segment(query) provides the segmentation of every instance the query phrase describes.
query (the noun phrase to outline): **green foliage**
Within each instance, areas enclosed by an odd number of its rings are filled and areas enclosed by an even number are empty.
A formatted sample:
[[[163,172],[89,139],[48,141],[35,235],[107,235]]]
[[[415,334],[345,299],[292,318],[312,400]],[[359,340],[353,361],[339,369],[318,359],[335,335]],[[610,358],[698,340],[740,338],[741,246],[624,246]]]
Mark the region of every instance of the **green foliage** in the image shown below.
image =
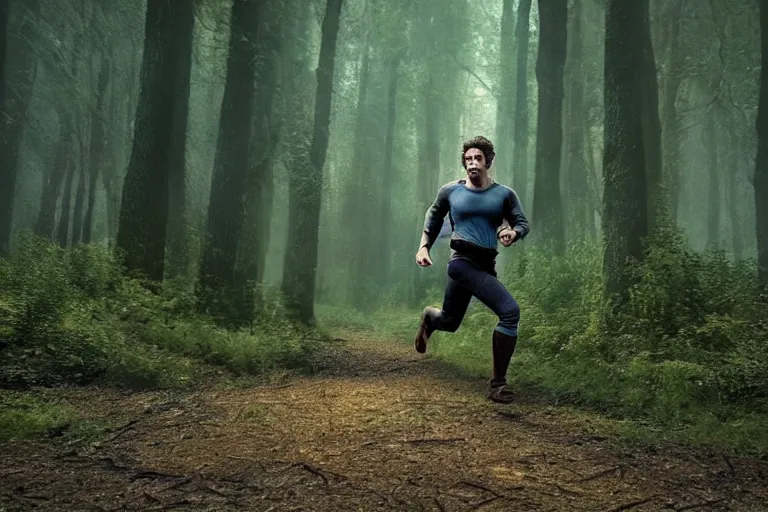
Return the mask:
[[[297,328],[287,322],[277,293],[272,290],[261,290],[263,300],[257,313],[260,321],[246,329],[231,331],[216,327],[212,321],[196,313],[195,298],[187,287],[173,283],[165,288],[123,277],[111,251],[107,247],[94,245],[74,247],[66,250],[29,234],[20,237],[16,252],[6,259],[0,259],[0,338],[4,343],[0,353],[0,381],[13,385],[55,385],[97,382],[134,389],[187,387],[207,374],[206,365],[220,366],[236,374],[258,374],[270,368],[301,368],[320,337],[318,333]]]
[[[47,403],[40,399],[19,392],[0,390],[0,442],[5,442],[15,440],[33,439],[41,436],[55,429],[62,429],[70,423],[74,415],[72,411],[62,406]]]
[[[556,259],[529,247],[506,267],[502,279],[522,307],[518,348],[510,368],[510,377],[519,384],[545,391],[558,400],[592,408],[612,416],[640,421],[662,430],[664,438],[719,444],[733,449],[768,453],[768,445],[761,436],[742,434],[745,428],[755,432],[768,425],[768,336],[765,325],[768,320],[768,305],[760,299],[753,261],[732,262],[721,252],[696,253],[688,247],[681,233],[665,232],[649,240],[646,258],[630,268],[635,280],[626,303],[612,309],[603,295],[602,258],[599,247],[584,241],[570,245],[567,258]],[[471,307],[461,328],[455,334],[437,333],[431,348],[441,357],[462,367],[477,377],[487,378],[491,360],[490,335],[498,319],[485,307]]]

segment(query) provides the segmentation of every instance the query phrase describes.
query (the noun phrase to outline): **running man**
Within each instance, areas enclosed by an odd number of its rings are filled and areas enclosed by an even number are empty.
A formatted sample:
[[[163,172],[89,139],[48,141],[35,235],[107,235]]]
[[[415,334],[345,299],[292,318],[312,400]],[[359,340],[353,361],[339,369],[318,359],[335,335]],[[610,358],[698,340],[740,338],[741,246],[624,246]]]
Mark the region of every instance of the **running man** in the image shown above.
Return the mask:
[[[436,199],[427,212],[419,250],[416,255],[416,262],[423,267],[431,266],[430,250],[440,232],[447,214],[453,229],[450,242],[450,255],[447,267],[448,282],[445,291],[442,309],[427,306],[423,311],[420,324],[415,340],[415,348],[420,353],[426,352],[428,339],[434,331],[455,332],[461,324],[473,295],[495,313],[499,319],[492,336],[493,367],[487,398],[500,403],[511,403],[515,393],[507,386],[506,373],[517,343],[517,329],[520,316],[520,306],[498,279],[495,267],[497,241],[508,247],[528,234],[529,226],[516,193],[511,189],[492,180],[488,172],[495,156],[493,144],[486,137],[478,136],[462,144],[461,162],[466,172],[466,179],[460,179],[444,185],[439,189]]]

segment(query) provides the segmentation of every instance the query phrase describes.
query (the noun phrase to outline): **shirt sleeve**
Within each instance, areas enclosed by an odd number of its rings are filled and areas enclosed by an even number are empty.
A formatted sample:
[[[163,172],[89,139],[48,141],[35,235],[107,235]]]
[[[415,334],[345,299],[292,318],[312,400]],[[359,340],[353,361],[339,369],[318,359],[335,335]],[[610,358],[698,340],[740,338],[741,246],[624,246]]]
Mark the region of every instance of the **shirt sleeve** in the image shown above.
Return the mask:
[[[445,217],[448,213],[450,208],[449,197],[454,185],[452,183],[442,186],[439,190],[435,200],[426,212],[423,232],[427,235],[427,247],[431,249],[441,230]]]
[[[509,223],[513,230],[517,232],[517,240],[522,239],[529,233],[529,223],[523,211],[522,206],[517,195],[513,190],[509,189],[509,193],[505,202],[503,218]]]

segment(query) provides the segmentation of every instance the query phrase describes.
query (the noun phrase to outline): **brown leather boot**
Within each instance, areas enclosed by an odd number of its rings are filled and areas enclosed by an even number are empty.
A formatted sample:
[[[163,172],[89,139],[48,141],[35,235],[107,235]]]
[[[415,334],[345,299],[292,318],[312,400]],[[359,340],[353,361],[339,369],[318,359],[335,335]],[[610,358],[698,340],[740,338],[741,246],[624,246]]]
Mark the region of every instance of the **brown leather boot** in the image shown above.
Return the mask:
[[[430,314],[441,313],[439,309],[432,307],[426,307],[422,313],[419,329],[418,330],[414,342],[416,351],[420,353],[426,353],[427,343],[429,338],[434,330],[430,324]]]
[[[507,370],[516,346],[517,336],[511,336],[498,331],[494,330],[493,335],[493,345],[492,349],[493,359],[493,367],[488,396],[491,400],[501,403],[509,403],[513,401],[515,396],[511,389],[507,385],[506,376]]]

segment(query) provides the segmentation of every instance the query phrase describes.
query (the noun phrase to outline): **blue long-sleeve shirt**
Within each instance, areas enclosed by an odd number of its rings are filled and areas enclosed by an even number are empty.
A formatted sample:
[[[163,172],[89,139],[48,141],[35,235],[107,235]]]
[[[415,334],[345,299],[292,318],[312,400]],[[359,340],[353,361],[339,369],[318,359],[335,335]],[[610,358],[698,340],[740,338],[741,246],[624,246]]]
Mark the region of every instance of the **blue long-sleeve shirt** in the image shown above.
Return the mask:
[[[465,241],[481,247],[496,250],[498,241],[497,230],[506,219],[510,227],[517,232],[517,240],[524,238],[529,233],[529,225],[517,195],[512,189],[494,182],[488,187],[482,190],[466,188],[466,180],[460,179],[444,185],[439,189],[435,201],[426,212],[424,230],[427,236],[428,246],[431,248],[441,230],[444,220],[447,214],[453,228],[451,238]]]

